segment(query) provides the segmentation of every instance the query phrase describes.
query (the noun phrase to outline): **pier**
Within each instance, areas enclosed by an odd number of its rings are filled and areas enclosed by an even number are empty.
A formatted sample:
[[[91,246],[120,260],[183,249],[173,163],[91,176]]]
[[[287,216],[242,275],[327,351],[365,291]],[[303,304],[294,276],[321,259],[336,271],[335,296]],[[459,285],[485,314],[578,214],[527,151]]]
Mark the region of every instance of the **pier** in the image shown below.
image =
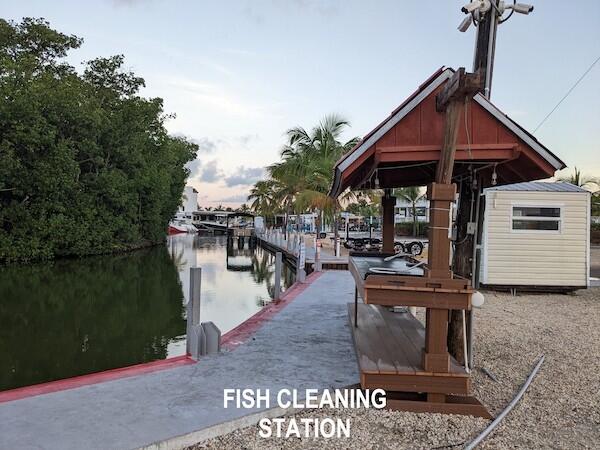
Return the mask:
[[[345,319],[347,304],[353,297],[353,283],[349,272],[329,271],[310,275],[304,284],[299,283],[284,293],[281,302],[263,310],[240,326],[223,336],[223,346],[230,350],[202,358],[196,363],[180,364],[161,370],[34,396],[28,396],[10,401],[10,391],[0,392],[0,448],[88,449],[158,447],[164,445],[179,448],[229,430],[224,422],[246,417],[247,425],[257,422],[251,417],[262,409],[223,408],[223,391],[227,388],[246,386],[270,390],[273,396],[282,388],[299,390],[337,388],[355,384],[359,379],[349,327]],[[267,413],[262,411],[260,417],[265,417]]]
[[[286,235],[279,230],[268,230],[261,233],[257,234],[258,244],[273,253],[281,252],[288,263],[297,268],[298,261],[300,254],[302,244],[304,244],[305,258],[304,270],[308,273],[315,271],[326,270],[348,270],[348,258],[344,256],[338,257],[315,245],[316,236],[312,235],[308,236],[301,233],[291,232]]]

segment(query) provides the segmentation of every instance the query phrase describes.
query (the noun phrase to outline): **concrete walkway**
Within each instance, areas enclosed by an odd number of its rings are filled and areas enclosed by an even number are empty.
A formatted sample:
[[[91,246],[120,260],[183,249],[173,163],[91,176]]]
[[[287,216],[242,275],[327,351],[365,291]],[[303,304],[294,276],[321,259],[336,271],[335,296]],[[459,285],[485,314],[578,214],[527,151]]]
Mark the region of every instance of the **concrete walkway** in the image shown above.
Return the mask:
[[[194,432],[259,410],[223,409],[223,388],[269,388],[272,393],[281,388],[295,389],[341,387],[359,382],[357,366],[347,322],[346,303],[353,300],[353,283],[348,271],[332,271],[324,273],[256,332],[252,338],[232,351],[204,358],[195,364],[139,376],[106,382],[0,404],[0,449],[121,449],[136,448]]]

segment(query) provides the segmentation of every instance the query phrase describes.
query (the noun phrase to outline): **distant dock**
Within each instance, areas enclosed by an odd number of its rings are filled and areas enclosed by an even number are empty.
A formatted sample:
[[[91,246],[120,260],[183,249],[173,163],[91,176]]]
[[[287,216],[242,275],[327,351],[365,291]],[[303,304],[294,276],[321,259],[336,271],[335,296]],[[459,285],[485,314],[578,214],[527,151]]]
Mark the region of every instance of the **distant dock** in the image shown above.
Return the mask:
[[[257,235],[258,244],[272,253],[281,252],[285,260],[292,266],[297,269],[300,252],[301,243],[304,238],[305,246],[305,271],[308,274],[314,271],[325,270],[348,270],[348,259],[346,256],[340,257],[335,256],[323,251],[317,252],[313,242],[307,243],[305,238],[302,234],[293,232],[288,233],[287,240],[285,235],[278,231],[267,231]]]

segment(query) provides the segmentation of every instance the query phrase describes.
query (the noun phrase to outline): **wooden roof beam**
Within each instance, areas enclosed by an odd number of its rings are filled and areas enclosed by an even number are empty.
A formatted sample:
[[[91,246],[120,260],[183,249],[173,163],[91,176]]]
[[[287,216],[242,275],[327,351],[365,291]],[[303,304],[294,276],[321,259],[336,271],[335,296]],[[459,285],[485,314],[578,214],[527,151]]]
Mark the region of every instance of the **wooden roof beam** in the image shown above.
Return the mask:
[[[441,92],[436,97],[436,111],[441,112],[446,111],[447,107],[452,101],[459,100],[464,100],[465,97],[471,98],[483,88],[483,78],[480,72],[472,73],[467,73],[464,67],[462,67],[457,70],[446,84]]]

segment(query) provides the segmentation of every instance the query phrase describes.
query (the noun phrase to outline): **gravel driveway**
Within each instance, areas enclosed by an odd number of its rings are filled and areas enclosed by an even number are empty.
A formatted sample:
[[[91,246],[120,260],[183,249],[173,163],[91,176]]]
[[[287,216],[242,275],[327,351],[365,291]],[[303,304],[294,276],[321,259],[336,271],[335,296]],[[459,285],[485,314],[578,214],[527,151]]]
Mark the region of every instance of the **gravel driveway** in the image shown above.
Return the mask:
[[[512,398],[532,369],[540,354],[545,353],[546,359],[539,373],[521,401],[479,448],[487,449],[536,448],[582,449],[600,447],[600,288],[594,288],[567,295],[519,295],[515,297],[501,293],[487,293],[484,308],[476,311],[476,368],[473,374],[473,394],[484,402],[493,414],[500,412]],[[488,424],[487,420],[472,417],[417,414],[379,410],[321,410],[319,414],[310,410],[295,417],[351,418],[351,439],[264,439],[258,436],[258,428],[252,427],[201,443],[192,448],[281,449],[311,448],[328,449],[351,448],[361,449],[380,448],[406,449],[457,448],[475,436]],[[497,384],[481,372],[480,367],[488,368],[500,380]]]

